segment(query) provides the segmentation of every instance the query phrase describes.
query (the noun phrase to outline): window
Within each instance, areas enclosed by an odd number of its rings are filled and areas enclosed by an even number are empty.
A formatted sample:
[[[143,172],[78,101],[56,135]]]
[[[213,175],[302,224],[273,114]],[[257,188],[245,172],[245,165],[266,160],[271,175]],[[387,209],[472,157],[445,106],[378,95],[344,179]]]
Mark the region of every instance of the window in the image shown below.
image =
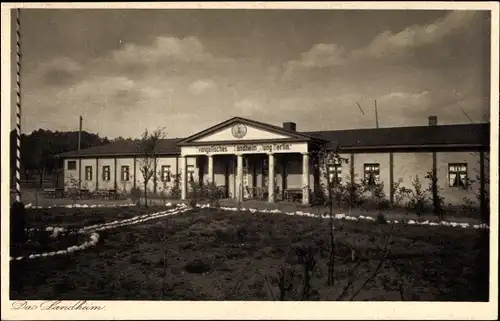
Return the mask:
[[[341,184],[342,168],[341,164],[331,164],[328,168],[328,174],[330,182],[331,182],[334,184]]]
[[[452,187],[463,187],[467,186],[468,181],[467,168],[467,164],[465,163],[462,163],[458,164],[450,164],[448,165],[449,179],[449,186]]]
[[[130,179],[130,175],[129,166],[121,166],[121,181],[129,181]]]
[[[68,161],[67,164],[67,169],[70,170],[76,170],[76,161]]]
[[[109,181],[110,179],[110,166],[103,166],[103,168],[102,177],[103,181]]]
[[[364,164],[364,180],[366,184],[371,186],[375,185],[379,182],[380,178],[380,165],[378,164]]]
[[[163,165],[161,168],[161,180],[164,182],[170,182],[171,180],[171,166],[169,165]]]
[[[192,165],[188,165],[187,168],[188,181],[190,182],[194,182],[194,166]]]
[[[90,181],[92,180],[92,166],[86,166],[85,169],[85,180]]]

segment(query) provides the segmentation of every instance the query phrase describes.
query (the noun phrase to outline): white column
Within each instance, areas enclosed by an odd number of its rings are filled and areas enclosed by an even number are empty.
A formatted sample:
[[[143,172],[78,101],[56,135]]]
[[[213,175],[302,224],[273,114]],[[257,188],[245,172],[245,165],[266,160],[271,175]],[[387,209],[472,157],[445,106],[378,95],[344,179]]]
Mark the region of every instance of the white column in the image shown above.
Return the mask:
[[[237,178],[236,187],[235,187],[237,191],[236,193],[238,200],[242,201],[243,199],[243,155],[237,155]]]
[[[274,186],[275,180],[275,172],[274,155],[272,154],[268,154],[269,159],[268,160],[268,202],[270,203],[274,203],[275,199],[275,194],[274,196],[275,190],[275,184]]]
[[[302,196],[302,204],[307,205],[309,204],[309,157],[308,153],[303,153],[303,157],[302,176],[302,185],[303,189]]]
[[[179,160],[180,160],[181,176],[181,200],[186,200],[187,188],[187,159],[185,156],[181,156]]]
[[[213,163],[213,155],[208,155],[208,179],[209,183],[213,183],[214,181]]]

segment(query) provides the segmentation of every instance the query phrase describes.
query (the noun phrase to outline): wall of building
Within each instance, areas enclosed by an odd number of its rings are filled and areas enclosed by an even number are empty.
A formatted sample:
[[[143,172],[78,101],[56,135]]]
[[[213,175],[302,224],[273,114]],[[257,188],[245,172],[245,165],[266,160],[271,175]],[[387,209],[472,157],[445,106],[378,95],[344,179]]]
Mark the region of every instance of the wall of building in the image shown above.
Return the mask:
[[[480,186],[478,179],[480,172],[480,157],[478,152],[436,152],[436,165],[440,193],[444,200],[445,205],[460,205],[464,203],[463,199],[467,198],[478,204],[477,196]],[[140,160],[136,159],[136,170],[134,175],[134,159],[130,157],[118,157],[115,168],[115,158],[99,158],[96,164],[96,158],[81,158],[81,170],[82,188],[87,188],[92,191],[96,189],[115,189],[115,174],[117,191],[130,191],[135,181],[136,187],[143,189],[143,180],[140,170]],[[393,181],[397,182],[399,178],[403,179],[401,186],[413,189],[413,181],[418,174],[423,188],[428,188],[429,182],[425,177],[428,172],[432,170],[433,154],[429,152],[393,152]],[[350,170],[353,165],[356,179],[358,183],[363,177],[365,163],[380,163],[380,181],[384,183],[384,191],[388,200],[391,192],[390,153],[353,153],[354,163],[342,164],[342,178],[343,184],[350,179]],[[220,186],[226,185],[226,165],[229,173],[228,182],[229,193],[234,197],[236,185],[235,181],[236,157],[226,156],[215,156],[214,161],[214,176],[216,184]],[[302,154],[291,154],[287,155],[286,176],[288,188],[302,188]],[[467,189],[449,186],[448,165],[452,163],[466,163],[468,178],[474,181]],[[267,156],[261,157],[249,157],[248,172],[248,186],[263,186],[262,162]],[[78,159],[64,159],[64,180],[66,189],[71,179],[78,180]],[[157,173],[160,173],[162,165],[170,165],[172,174],[182,172],[180,159],[177,167],[176,156],[158,157]],[[195,157],[187,157],[187,165],[192,165],[194,172],[194,181],[198,180],[198,165],[203,164],[204,181],[208,181],[208,161],[198,163]],[[283,169],[280,157],[275,157],[275,183],[283,191],[282,177]],[[121,182],[121,168],[124,164],[130,167],[130,180],[126,182]],[[309,162],[310,179],[309,184],[312,190],[314,186],[313,161],[310,157]],[[109,181],[104,181],[102,176],[105,165],[111,168]],[[90,166],[92,170],[92,180],[86,180],[85,173],[86,166]],[[488,152],[486,156],[485,167],[485,176],[489,178],[489,171]],[[76,170],[68,170],[68,161],[76,160]],[[158,175],[157,186],[157,192],[161,192],[164,186]],[[152,179],[147,186],[151,192],[154,188],[154,182]],[[351,160],[351,154],[344,153],[339,156]],[[173,178],[170,183],[165,184],[169,190],[174,186]],[[321,182],[325,182],[325,173],[320,173]],[[253,169],[255,163],[255,185]]]
[[[160,194],[162,193],[169,196],[172,192],[172,190],[176,188],[175,175],[179,170],[177,167],[180,162],[177,157],[173,156],[168,157],[161,157],[157,159],[157,171],[156,169],[157,177],[157,193]],[[170,181],[162,181],[162,166],[170,166]],[[153,186],[154,188],[154,181]],[[179,187],[180,189],[180,182]]]
[[[65,159],[64,162],[63,167],[64,165],[63,175],[64,189],[67,190],[73,183],[77,183],[77,182],[79,178],[79,166],[78,159]],[[71,161],[75,161],[76,163],[76,168],[73,170],[69,170],[68,167],[68,162],[70,162]]]
[[[402,181],[398,186],[413,189],[414,189],[413,183],[415,182],[417,176],[424,189],[428,188],[429,184],[429,180],[425,178],[428,172],[433,170],[433,154],[430,152],[407,152],[403,153],[393,153],[393,180],[396,184],[400,178]],[[395,189],[395,200],[400,202],[402,206],[407,203],[408,199],[399,197],[397,192]]]
[[[117,188],[118,192],[125,193],[130,192],[130,191],[134,186],[134,181],[136,176],[134,173],[134,158],[117,158],[116,162],[117,166],[116,170],[117,176]],[[122,181],[121,178],[121,172],[122,166],[128,166],[129,168],[129,180],[127,181]]]
[[[189,171],[193,171],[193,182],[198,182],[199,180],[199,168],[197,159],[196,155],[191,157],[186,157],[186,164],[188,173],[187,174],[187,190],[189,191],[191,190],[190,177]],[[181,173],[182,172],[182,168],[180,168]],[[182,179],[182,174],[181,176],[181,181]]]
[[[380,174],[379,178],[380,182],[384,184],[384,189],[383,189],[387,199],[389,198],[390,194],[390,185],[391,187],[390,178],[390,153],[354,153],[354,168],[355,180],[360,183],[364,178],[364,165],[370,163],[379,163]]]
[[[97,184],[97,175],[99,174],[97,171],[96,162],[96,158],[85,158],[81,159],[81,180],[82,178],[81,186],[83,189],[87,189],[91,191],[92,191],[96,190]],[[86,168],[88,167],[92,168],[92,178],[91,176],[89,180],[87,180],[86,173]]]
[[[115,169],[114,158],[99,158],[98,161],[98,175],[96,176],[97,184],[97,188],[100,190],[109,190],[117,188],[117,185],[115,188]],[[109,180],[105,180],[103,176],[105,166],[109,166],[110,172],[109,176]]]

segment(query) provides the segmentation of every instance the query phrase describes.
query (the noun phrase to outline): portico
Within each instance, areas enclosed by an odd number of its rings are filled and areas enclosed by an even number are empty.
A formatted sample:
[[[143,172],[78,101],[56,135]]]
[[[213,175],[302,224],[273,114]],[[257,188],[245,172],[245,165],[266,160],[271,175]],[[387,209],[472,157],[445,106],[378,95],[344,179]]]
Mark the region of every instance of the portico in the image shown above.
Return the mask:
[[[268,202],[274,202],[278,199],[282,199],[287,189],[302,190],[302,204],[309,204],[309,195],[312,189],[310,184],[312,172],[309,160],[309,150],[311,146],[311,138],[288,129],[238,118],[234,118],[225,122],[189,137],[180,142],[181,152],[180,164],[181,176],[181,197],[184,201],[188,195],[188,171],[186,158],[195,156],[202,169],[199,179],[205,183],[210,182],[226,189],[228,197],[243,201],[257,196],[266,198]]]

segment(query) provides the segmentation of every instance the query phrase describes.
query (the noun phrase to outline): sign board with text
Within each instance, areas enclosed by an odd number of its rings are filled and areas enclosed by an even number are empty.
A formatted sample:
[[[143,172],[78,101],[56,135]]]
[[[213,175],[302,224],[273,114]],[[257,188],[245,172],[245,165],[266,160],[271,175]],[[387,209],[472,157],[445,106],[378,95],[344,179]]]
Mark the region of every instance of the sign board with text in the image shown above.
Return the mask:
[[[260,144],[246,144],[224,145],[214,145],[192,146],[183,146],[181,149],[181,155],[185,156],[190,155],[220,155],[243,154],[256,154],[279,153],[304,153],[308,152],[308,148],[307,143],[264,143]]]

